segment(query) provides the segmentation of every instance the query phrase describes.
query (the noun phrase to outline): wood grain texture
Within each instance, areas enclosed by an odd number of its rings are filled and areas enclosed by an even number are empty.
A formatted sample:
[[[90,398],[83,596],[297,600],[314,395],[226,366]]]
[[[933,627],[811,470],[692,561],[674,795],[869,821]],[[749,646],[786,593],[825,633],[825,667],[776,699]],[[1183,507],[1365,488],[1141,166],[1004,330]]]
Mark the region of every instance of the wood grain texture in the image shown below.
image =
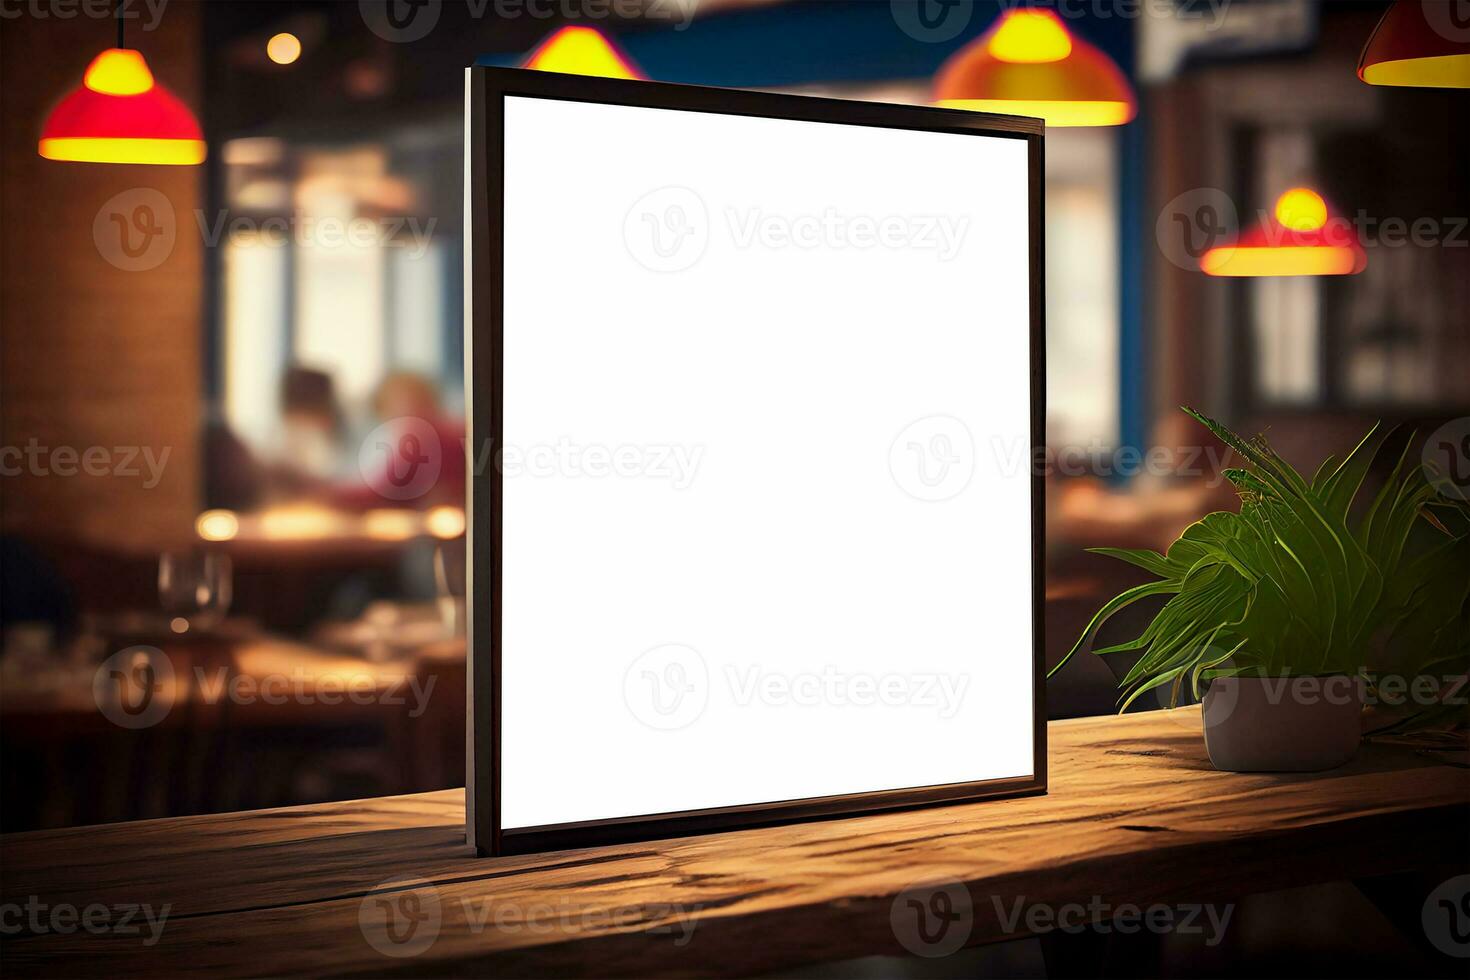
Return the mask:
[[[970,944],[1017,938],[1002,914],[1016,903],[1220,901],[1255,891],[1432,866],[1470,866],[1470,773],[1389,746],[1367,746],[1350,766],[1323,774],[1246,775],[1215,772],[1205,754],[1195,710],[1051,723],[1051,794],[665,841],[494,859],[473,859],[464,841],[462,791],[8,836],[0,840],[0,895],[6,903],[171,906],[159,939],[32,929],[3,937],[7,976],[546,974],[738,976],[821,960],[904,951],[894,931],[895,899],[911,886],[960,882],[973,901]],[[396,947],[382,928],[384,906],[421,917],[420,932]]]

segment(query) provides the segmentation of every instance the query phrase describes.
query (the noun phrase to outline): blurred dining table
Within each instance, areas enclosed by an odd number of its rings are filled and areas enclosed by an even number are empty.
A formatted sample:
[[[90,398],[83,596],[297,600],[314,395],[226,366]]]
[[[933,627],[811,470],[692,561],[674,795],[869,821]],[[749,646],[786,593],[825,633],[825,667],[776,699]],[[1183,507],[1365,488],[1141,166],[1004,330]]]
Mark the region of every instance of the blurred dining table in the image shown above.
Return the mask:
[[[228,620],[211,630],[177,635],[148,615],[97,622],[65,647],[45,655],[8,653],[0,659],[0,737],[6,757],[4,823],[7,830],[205,812],[255,806],[453,787],[463,778],[465,639],[422,628],[407,631],[412,645],[383,641],[355,646],[348,642],[362,631],[339,625],[326,643],[271,634],[244,620]]]

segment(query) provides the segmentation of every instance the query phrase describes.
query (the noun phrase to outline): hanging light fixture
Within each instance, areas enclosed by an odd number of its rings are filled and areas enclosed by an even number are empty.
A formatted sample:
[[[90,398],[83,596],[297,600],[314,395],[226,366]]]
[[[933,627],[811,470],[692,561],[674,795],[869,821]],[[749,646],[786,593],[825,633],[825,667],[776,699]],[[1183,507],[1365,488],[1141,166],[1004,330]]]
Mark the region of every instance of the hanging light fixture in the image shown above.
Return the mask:
[[[529,56],[523,67],[547,71],[602,77],[641,80],[647,79],[612,42],[594,28],[582,26],[564,26],[557,30]]]
[[[48,114],[37,149],[42,157],[63,161],[181,165],[200,164],[206,157],[206,146],[198,123],[191,111],[178,98],[156,82],[142,54],[125,46],[121,3],[117,18],[117,46],[100,52],[87,67],[81,86],[71,92]]]
[[[1200,258],[1200,270],[1211,276],[1234,277],[1318,276],[1357,274],[1366,267],[1366,256],[1350,223],[1334,214],[1320,194],[1305,186],[1289,189],[1279,197],[1271,214],[1236,241],[1209,249]]]
[[[1369,84],[1391,86],[1470,88],[1470,23],[1456,22],[1455,3],[1448,0],[1398,0],[1382,17],[1364,48],[1357,67],[1358,78]]]
[[[1071,35],[1054,11],[1039,9],[1016,9],[1003,14],[990,30],[946,61],[936,77],[934,100],[943,107],[1042,117],[1048,126],[1069,127],[1122,125],[1136,116],[1136,100],[1127,79],[1110,58],[1095,46]]]

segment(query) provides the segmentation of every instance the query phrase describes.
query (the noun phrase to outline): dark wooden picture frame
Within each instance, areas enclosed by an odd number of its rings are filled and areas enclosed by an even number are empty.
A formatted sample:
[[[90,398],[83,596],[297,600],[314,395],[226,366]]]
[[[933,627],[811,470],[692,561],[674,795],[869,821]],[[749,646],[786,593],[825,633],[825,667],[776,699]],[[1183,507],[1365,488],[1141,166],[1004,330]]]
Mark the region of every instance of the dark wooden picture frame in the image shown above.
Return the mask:
[[[466,310],[466,401],[470,462],[490,459],[503,442],[503,208],[504,98],[515,96],[826,123],[1016,138],[1028,141],[1030,317],[1031,462],[1044,444],[1045,370],[1043,322],[1043,128],[1041,120],[961,111],[556,74],[529,70],[475,67],[466,74]],[[1034,770],[1030,777],[1005,778],[511,829],[502,828],[500,817],[500,670],[502,541],[501,474],[495,466],[470,467],[467,558],[468,648],[467,840],[480,855],[501,855],[661,838],[885,810],[1045,793],[1047,784],[1043,602],[1044,536],[1043,479],[1037,467],[1031,470]]]

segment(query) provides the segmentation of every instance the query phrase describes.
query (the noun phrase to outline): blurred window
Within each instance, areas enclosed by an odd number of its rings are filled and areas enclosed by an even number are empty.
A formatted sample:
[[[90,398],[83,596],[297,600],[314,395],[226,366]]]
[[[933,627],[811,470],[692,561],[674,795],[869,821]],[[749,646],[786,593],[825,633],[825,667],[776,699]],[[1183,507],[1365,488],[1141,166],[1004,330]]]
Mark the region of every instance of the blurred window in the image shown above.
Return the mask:
[[[250,236],[232,236],[223,248],[223,357],[225,368],[224,401],[225,413],[237,434],[251,444],[263,444],[274,431],[278,412],[280,372],[287,361],[289,253],[285,248],[263,247]]]
[[[452,405],[462,401],[458,338],[461,329],[460,280],[447,269],[458,257],[459,214],[459,208],[444,206],[438,175],[459,165],[462,138],[458,125],[448,124],[374,142],[322,145],[259,137],[230,140],[223,149],[227,209],[222,225],[220,377],[225,420],[240,437],[257,449],[267,448],[279,434],[282,374],[294,364],[327,374],[350,426],[368,424],[373,390],[390,371],[411,370],[436,383]]]
[[[1046,136],[1046,279],[1047,435],[1049,444],[1111,450],[1119,440],[1119,228],[1117,182],[1117,135],[1113,129],[1051,129]]]

